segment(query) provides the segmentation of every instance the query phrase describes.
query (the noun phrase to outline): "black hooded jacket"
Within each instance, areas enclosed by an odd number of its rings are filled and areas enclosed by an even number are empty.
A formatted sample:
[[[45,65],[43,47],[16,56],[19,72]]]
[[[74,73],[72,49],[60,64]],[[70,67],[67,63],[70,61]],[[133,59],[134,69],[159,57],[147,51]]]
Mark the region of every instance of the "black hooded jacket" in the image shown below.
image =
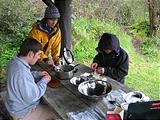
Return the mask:
[[[93,61],[93,63],[98,63],[98,67],[104,67],[105,69],[105,75],[110,77],[117,81],[122,83],[123,85],[124,83],[124,77],[128,74],[129,64],[129,59],[128,55],[125,50],[123,50],[120,46],[118,38],[115,35],[107,33],[104,33],[101,38],[96,49],[98,52],[98,53],[95,57]],[[106,54],[104,51],[104,50],[108,50],[107,49],[113,50],[110,54]]]

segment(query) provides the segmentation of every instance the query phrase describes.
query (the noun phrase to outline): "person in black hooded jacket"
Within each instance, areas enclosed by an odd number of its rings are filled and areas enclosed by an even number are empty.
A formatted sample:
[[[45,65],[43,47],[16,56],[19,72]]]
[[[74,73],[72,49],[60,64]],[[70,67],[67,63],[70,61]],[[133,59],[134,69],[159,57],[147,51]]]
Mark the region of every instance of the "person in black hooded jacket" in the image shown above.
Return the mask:
[[[104,33],[101,37],[100,42],[99,40],[98,47],[96,49],[98,53],[95,57],[92,64],[91,65],[91,69],[99,73],[99,74],[103,74],[110,77],[115,80],[123,84],[124,84],[124,79],[127,74],[128,74],[129,64],[129,59],[128,55],[126,51],[120,47],[119,40],[116,36],[116,35],[108,33]]]

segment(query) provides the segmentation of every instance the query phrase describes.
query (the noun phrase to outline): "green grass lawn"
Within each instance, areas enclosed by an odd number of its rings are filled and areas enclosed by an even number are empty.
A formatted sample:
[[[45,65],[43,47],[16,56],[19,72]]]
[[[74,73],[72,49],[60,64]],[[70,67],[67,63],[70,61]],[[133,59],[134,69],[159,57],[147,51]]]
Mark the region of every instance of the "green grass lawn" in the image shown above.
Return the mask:
[[[134,62],[134,58],[132,62],[130,61],[129,69],[129,73],[127,77],[126,78],[126,85],[134,89],[135,90],[144,92],[147,95],[151,98],[157,100],[155,99],[160,99],[160,72],[159,70],[160,64],[152,62],[145,62],[147,61],[142,62],[141,60],[142,59],[143,61],[143,56],[139,55],[135,55],[135,58],[140,57],[141,59],[136,59]]]

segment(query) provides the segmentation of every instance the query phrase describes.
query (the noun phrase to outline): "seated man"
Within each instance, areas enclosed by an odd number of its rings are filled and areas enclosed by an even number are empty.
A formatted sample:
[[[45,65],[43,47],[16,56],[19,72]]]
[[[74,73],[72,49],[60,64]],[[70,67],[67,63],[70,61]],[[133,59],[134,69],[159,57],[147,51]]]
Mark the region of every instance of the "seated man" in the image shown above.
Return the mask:
[[[115,80],[123,84],[124,84],[124,77],[128,74],[129,64],[129,59],[128,55],[125,50],[121,48],[119,42],[118,38],[114,35],[109,33],[104,33],[101,38],[96,49],[98,53],[95,57],[92,64],[91,65],[91,69],[99,73],[99,74],[103,74],[110,77]]]
[[[40,99],[44,94],[46,90],[47,84],[51,79],[50,75],[45,71],[40,72],[36,71],[31,72],[30,69],[31,69],[30,65],[34,65],[40,57],[41,51],[42,51],[42,47],[40,43],[36,40],[31,38],[26,38],[23,42],[20,48],[20,51],[17,55],[17,52],[9,62],[7,68],[7,97],[5,103],[5,105],[9,113],[14,120],[46,120],[45,117],[49,117],[47,119],[51,119],[50,117],[53,117],[53,115],[49,115],[45,113],[46,109],[43,109],[39,106],[37,106],[40,100]],[[35,83],[35,78],[40,78],[40,82]],[[34,116],[33,113],[38,113]]]

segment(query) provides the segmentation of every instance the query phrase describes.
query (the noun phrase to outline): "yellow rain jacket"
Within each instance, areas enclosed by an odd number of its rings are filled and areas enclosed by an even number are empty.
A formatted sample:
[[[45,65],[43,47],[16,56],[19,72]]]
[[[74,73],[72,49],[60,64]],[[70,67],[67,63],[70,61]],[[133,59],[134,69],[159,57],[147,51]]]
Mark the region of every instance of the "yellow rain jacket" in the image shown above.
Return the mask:
[[[54,62],[57,61],[58,61],[60,55],[61,45],[61,31],[59,27],[55,27],[53,31],[50,33],[48,33],[48,31],[43,29],[40,25],[40,21],[38,24],[38,22],[35,24],[33,24],[31,32],[30,31],[29,36],[35,39],[42,44],[43,48],[43,51],[41,53],[41,57],[39,61],[40,62],[44,60],[46,57],[47,59],[51,50],[51,55]]]

